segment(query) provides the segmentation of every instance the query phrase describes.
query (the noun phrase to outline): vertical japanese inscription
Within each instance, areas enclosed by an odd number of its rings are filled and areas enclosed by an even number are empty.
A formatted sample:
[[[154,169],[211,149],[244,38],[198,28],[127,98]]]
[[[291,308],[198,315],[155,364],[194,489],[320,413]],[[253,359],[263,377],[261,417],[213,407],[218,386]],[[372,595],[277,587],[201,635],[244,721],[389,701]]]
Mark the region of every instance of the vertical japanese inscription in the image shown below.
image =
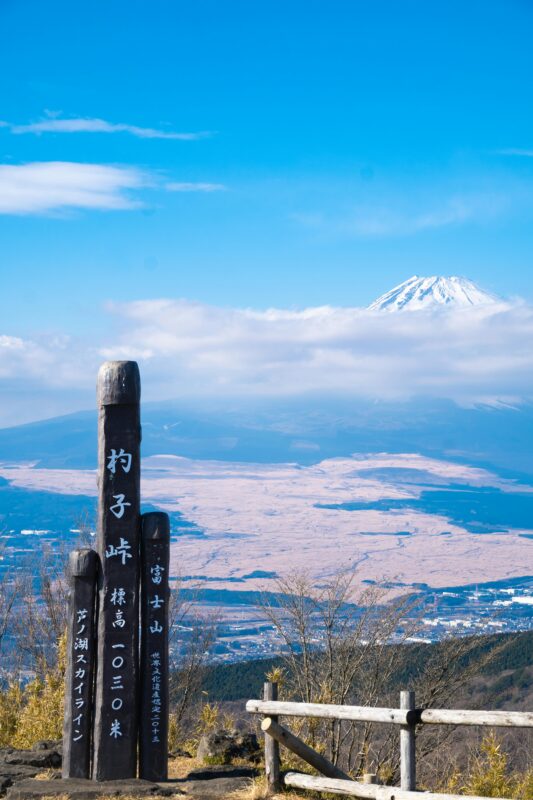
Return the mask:
[[[136,362],[119,361],[103,363],[98,375],[97,396],[99,411],[98,451],[99,455],[98,482],[99,495],[98,516],[98,551],[102,566],[99,582],[99,606],[94,738],[93,779],[100,781],[135,777],[138,733],[138,650],[140,498],[140,378]]]
[[[92,710],[95,633],[94,628],[97,567],[98,558],[95,551],[88,549],[74,550],[70,555],[68,568],[70,589],[68,611],[66,684],[63,738],[63,755],[62,774],[64,778],[89,778],[92,734]]]
[[[168,773],[168,693],[169,559],[170,537],[169,519],[167,513],[153,512],[142,515],[141,552],[141,676],[139,752],[140,756],[140,777],[152,781],[166,780]]]

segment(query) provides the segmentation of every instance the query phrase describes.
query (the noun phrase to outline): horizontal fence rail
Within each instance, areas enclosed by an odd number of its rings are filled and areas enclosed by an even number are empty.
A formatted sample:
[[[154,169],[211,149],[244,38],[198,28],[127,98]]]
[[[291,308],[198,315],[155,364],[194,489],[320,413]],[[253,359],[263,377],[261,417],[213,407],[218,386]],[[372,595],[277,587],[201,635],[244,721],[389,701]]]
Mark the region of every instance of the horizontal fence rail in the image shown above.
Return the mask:
[[[438,724],[480,726],[528,728],[533,727],[533,712],[482,711],[468,710],[426,709],[420,711],[420,723],[427,724]]]
[[[246,710],[251,713],[269,716],[278,715],[331,719],[385,723],[409,724],[407,715],[411,712],[399,709],[375,708],[341,705],[276,701],[249,700],[246,704]]]
[[[403,790],[397,787],[374,784],[366,784],[354,781],[317,777],[302,773],[290,772],[285,775],[285,785],[296,788],[323,792],[327,792],[371,800],[489,800],[485,797],[472,796]],[[507,800],[504,798],[491,798],[491,800]]]
[[[418,709],[409,710],[388,708],[277,701],[263,701],[254,699],[246,702],[246,710],[250,713],[268,716],[288,716],[343,720],[404,725],[432,724],[504,727],[533,728],[533,712],[482,711],[472,710]]]

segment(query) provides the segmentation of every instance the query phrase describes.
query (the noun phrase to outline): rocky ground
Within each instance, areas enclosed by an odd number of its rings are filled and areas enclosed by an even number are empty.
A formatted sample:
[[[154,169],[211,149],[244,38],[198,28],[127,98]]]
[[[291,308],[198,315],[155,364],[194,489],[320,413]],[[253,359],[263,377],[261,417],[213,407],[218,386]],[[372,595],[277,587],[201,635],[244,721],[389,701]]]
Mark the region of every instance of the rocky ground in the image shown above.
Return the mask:
[[[121,797],[130,800],[139,797],[161,798],[171,796],[194,800],[215,800],[225,798],[233,800],[253,800],[263,795],[261,771],[258,763],[260,752],[255,735],[223,732],[216,732],[201,739],[198,757],[192,758],[182,754],[173,754],[169,762],[169,780],[160,784],[139,780],[110,781],[103,783],[71,779],[61,780],[61,742],[38,741],[31,750],[20,750],[5,748],[0,750],[0,795],[8,800],[43,800],[47,798],[82,800],[102,800],[113,797]]]

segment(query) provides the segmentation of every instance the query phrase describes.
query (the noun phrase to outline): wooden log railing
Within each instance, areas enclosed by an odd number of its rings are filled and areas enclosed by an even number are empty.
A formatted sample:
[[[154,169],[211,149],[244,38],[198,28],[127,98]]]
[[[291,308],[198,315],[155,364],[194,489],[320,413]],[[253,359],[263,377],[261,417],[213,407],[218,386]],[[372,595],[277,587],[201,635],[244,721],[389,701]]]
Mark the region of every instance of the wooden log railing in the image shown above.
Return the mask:
[[[280,773],[279,748],[272,744],[284,746],[320,772],[321,777],[290,771],[283,778],[285,786],[377,800],[414,800],[422,795],[425,800],[464,800],[464,796],[416,791],[416,729],[418,725],[434,724],[462,726],[533,728],[533,712],[483,711],[416,708],[414,691],[401,692],[400,708],[388,708],[277,701],[277,684],[265,683],[264,700],[249,700],[245,707],[249,713],[263,715],[262,729],[265,736],[265,761],[267,782],[270,793],[279,791]],[[363,776],[363,782],[353,780],[322,755],[314,750],[278,722],[279,716],[288,716],[400,725],[400,788],[379,785],[374,775]],[[470,800],[487,800],[487,798],[470,797]]]
[[[395,787],[376,784],[367,784],[363,782],[342,780],[318,777],[301,773],[290,772],[285,775],[285,785],[296,788],[331,793],[360,798],[368,798],[368,800],[489,800],[489,798],[476,796],[470,796],[441,793],[411,791]],[[490,800],[510,800],[505,798],[490,798]]]
[[[311,703],[299,703],[295,702],[250,700],[246,704],[246,710],[250,713],[269,716],[276,715],[382,723],[403,725],[416,724],[435,724],[501,727],[533,728],[533,712],[484,711],[470,710],[424,709],[402,709]]]

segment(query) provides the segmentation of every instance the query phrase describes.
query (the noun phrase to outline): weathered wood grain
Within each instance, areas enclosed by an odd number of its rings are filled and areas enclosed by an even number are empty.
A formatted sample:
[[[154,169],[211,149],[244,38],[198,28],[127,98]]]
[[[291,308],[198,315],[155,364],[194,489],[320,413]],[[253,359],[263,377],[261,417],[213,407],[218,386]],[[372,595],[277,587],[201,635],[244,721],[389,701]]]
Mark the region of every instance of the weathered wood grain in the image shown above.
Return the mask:
[[[427,724],[437,724],[462,725],[498,727],[507,727],[528,728],[533,727],[533,712],[488,711],[466,710],[428,709],[419,711],[420,722]]]
[[[400,756],[401,788],[405,790],[415,791],[416,787],[416,737],[414,724],[409,724],[401,727],[400,732]],[[400,701],[400,705],[403,710],[412,711],[415,709],[415,695],[414,691],[401,691]]]
[[[137,363],[133,361],[108,361],[103,364],[99,371],[97,383],[97,407],[113,405],[140,405],[140,374]]]
[[[327,777],[336,778],[346,780],[351,780],[350,776],[345,773],[326,758],[310,747],[304,742],[271,718],[266,717],[261,724],[262,731],[275,740],[312,766],[315,769]]]
[[[286,786],[314,791],[326,792],[360,798],[368,798],[372,800],[465,800],[465,796],[428,792],[416,792],[404,790],[396,787],[341,780],[331,778],[317,777],[301,773],[290,772],[285,775],[284,782]],[[487,798],[469,795],[467,800],[488,800]],[[498,798],[495,800],[512,800],[509,798]]]
[[[67,634],[67,655],[65,685],[65,707],[64,712],[62,778],[90,778],[95,644],[95,606],[98,557],[95,551],[85,548],[72,551],[69,556],[68,570],[69,590]]]
[[[169,574],[170,524],[168,514],[159,512],[142,514],[141,539],[141,634],[140,689],[139,752],[139,777],[151,781],[166,781],[168,774],[169,667],[168,662],[169,618]]]
[[[270,794],[277,794],[280,790],[280,757],[278,741],[265,733],[265,739],[264,743],[265,753],[265,770],[268,790]],[[274,682],[268,681],[264,683],[263,693],[265,701],[277,701],[278,695],[278,685]],[[277,722],[277,716],[270,721]]]
[[[281,701],[277,702],[254,700],[246,702],[246,710],[251,713],[262,714],[266,716],[280,715],[329,719],[339,719],[385,723],[408,724],[408,712],[398,709],[364,707],[345,705],[289,702]]]
[[[277,715],[330,719],[340,719],[404,725],[419,724],[438,724],[526,728],[533,727],[533,712],[482,711],[472,710],[424,709],[405,710],[401,709],[327,704],[302,703],[281,701],[269,702],[253,699],[246,702],[246,710],[250,713],[261,714],[266,716]]]
[[[329,792],[354,797],[375,799],[377,796],[378,785],[362,783],[355,781],[313,776],[302,773],[292,772],[288,772],[284,777],[284,782],[285,786],[322,792]]]
[[[97,395],[99,410],[98,447],[99,457],[98,480],[99,497],[98,512],[97,547],[102,566],[99,579],[99,610],[95,710],[93,778],[98,781],[131,778],[136,777],[138,734],[138,633],[139,627],[138,604],[140,511],[140,378],[136,362],[107,362],[101,366],[98,378]]]

